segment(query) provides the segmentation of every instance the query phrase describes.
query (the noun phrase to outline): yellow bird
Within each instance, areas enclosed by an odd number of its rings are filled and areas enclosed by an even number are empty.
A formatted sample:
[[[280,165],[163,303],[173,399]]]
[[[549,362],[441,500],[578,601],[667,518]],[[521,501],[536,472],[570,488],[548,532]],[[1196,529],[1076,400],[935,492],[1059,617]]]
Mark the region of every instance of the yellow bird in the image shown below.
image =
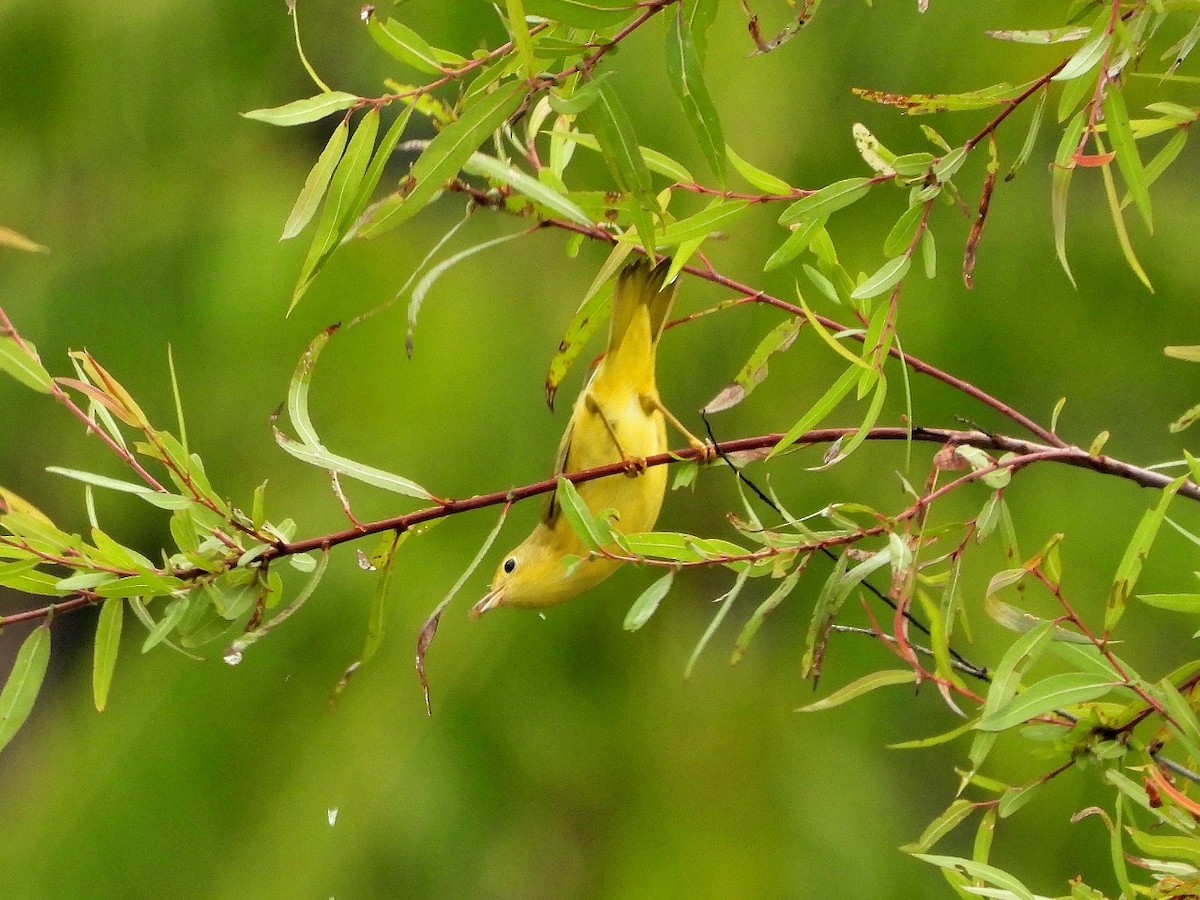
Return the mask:
[[[643,258],[621,271],[613,294],[610,332],[605,354],[578,397],[558,450],[554,474],[583,470],[624,460],[629,465],[627,474],[609,476],[578,485],[579,494],[593,515],[610,508],[618,514],[612,525],[624,534],[651,530],[660,512],[667,481],[666,467],[646,468],[639,464],[644,458],[667,451],[666,420],[671,421],[697,449],[706,449],[663,405],[657,392],[655,373],[656,348],[679,284],[664,285],[669,259],[653,266]],[[543,607],[561,603],[598,584],[614,572],[620,562],[601,557],[589,559],[589,552],[572,529],[552,492],[532,533],[502,560],[487,594],[470,610],[473,619],[498,606]],[[583,559],[569,570],[563,561],[568,555]]]

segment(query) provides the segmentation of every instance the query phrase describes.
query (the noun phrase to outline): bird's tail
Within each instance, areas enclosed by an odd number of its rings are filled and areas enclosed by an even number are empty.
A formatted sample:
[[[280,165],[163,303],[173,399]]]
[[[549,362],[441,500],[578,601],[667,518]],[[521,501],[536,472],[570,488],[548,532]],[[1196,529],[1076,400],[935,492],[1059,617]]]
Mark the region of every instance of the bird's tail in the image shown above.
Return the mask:
[[[653,352],[667,320],[678,288],[678,281],[666,286],[664,284],[671,262],[669,258],[655,265],[643,258],[625,267],[619,275],[613,293],[611,324],[607,355],[616,355],[629,339],[648,346],[649,352]],[[648,315],[648,321],[637,314],[643,309]]]

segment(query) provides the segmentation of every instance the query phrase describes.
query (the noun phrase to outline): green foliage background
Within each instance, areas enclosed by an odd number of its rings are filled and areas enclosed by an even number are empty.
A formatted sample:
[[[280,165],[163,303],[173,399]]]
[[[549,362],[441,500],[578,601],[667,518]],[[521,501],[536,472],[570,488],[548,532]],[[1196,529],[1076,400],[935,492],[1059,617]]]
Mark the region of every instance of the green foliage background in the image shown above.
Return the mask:
[[[628,568],[588,596],[548,614],[498,614],[470,624],[462,602],[448,613],[428,658],[436,715],[426,718],[412,663],[414,634],[495,521],[489,511],[456,518],[402,549],[387,643],[328,713],[326,698],[361,646],[372,582],[347,548],[337,552],[315,599],[236,667],[194,663],[162,649],[142,658],[130,627],[107,712],[91,709],[89,614],[56,622],[54,670],[30,722],[0,760],[0,895],[16,897],[916,897],[945,891],[940,873],[896,852],[950,801],[965,746],[901,753],[883,745],[944,730],[955,723],[933,690],[890,689],[828,714],[793,714],[814,693],[796,674],[811,599],[827,571],[815,566],[734,670],[724,663],[736,626],[729,622],[686,685],[682,667],[727,583],[719,572],[684,575],[651,624],[632,636],[619,623],[650,575]],[[193,444],[217,486],[242,502],[267,477],[269,514],[297,518],[302,536],[344,527],[325,477],[279,452],[267,427],[298,357],[317,330],[388,299],[462,208],[451,196],[385,239],[344,249],[289,319],[282,317],[305,247],[275,239],[332,122],[280,131],[236,115],[310,94],[281,2],[89,4],[7,0],[0,12],[0,220],[52,248],[50,256],[0,255],[0,301],[54,373],[66,372],[65,349],[86,347],[125,383],[159,423],[172,420],[166,345],[174,349]],[[1163,344],[1196,342],[1196,147],[1154,186],[1156,236],[1130,226],[1157,293],[1146,294],[1117,252],[1098,177],[1076,173],[1068,233],[1078,292],[1053,260],[1046,133],[1021,177],[997,189],[971,293],[956,274],[962,245],[939,236],[939,279],[911,277],[900,306],[904,347],[1045,421],[1059,396],[1070,396],[1059,432],[1083,445],[1108,428],[1112,454],[1146,464],[1176,455],[1164,424],[1197,401],[1194,368],[1161,355]],[[313,416],[330,448],[413,478],[441,495],[467,496],[545,477],[566,413],[547,414],[540,391],[546,363],[605,252],[593,246],[569,260],[562,235],[542,232],[471,259],[440,281],[423,308],[413,361],[405,359],[403,307],[334,339],[314,378]],[[849,128],[861,120],[897,152],[924,148],[914,122],[851,97],[849,87],[953,91],[1035,76],[1063,55],[1060,48],[1016,48],[984,38],[983,29],[1056,24],[1044,2],[967,5],[886,1],[876,5],[830,4],[783,49],[754,59],[738,5],[726,2],[710,39],[707,74],[731,144],[752,162],[805,187],[865,172]],[[1075,470],[1026,471],[1009,494],[1027,553],[1061,530],[1068,586],[1098,615],[1116,564],[1149,494]],[[112,472],[102,448],[47,399],[0,379],[0,480],[75,529],[87,525],[79,486],[41,471],[46,463]],[[1096,819],[1069,827],[1067,817],[1096,799],[1083,773],[1071,773],[1026,811],[1025,825],[1001,831],[993,857],[1039,891],[1060,892],[1070,874],[1104,864],[1108,846]],[[669,332],[659,362],[662,395],[685,419],[728,382],[777,315],[745,307]],[[657,21],[620,48],[614,78],[644,143],[705,171],[664,77]],[[821,450],[775,464],[770,480],[795,510],[896,498],[902,449],[870,445],[829,474],[807,475]],[[722,439],[787,428],[842,367],[806,332],[750,401],[715,420]],[[331,86],[370,95],[392,70],[346,2],[301,4],[307,53]],[[760,271],[781,237],[767,209],[708,250],[725,272],[788,297],[794,270]],[[880,265],[879,244],[906,201],[881,189],[832,224],[844,260],[868,272]],[[736,499],[727,473],[716,469],[667,500],[661,527],[717,535]],[[468,53],[481,18],[502,29],[487,3],[410,0],[395,14],[441,45]],[[1129,662],[1161,674],[1186,656],[1189,635],[1171,615],[1137,606]],[[119,495],[98,497],[102,525],[152,557],[165,538],[166,517]],[[939,385],[913,382],[918,424],[1004,426]],[[821,688],[888,664],[876,643],[835,635]],[[1165,528],[1139,589],[1180,590],[1162,574],[1195,569],[1196,548]],[[1037,776],[1039,763],[1015,742],[994,755],[1012,781]],[[397,513],[398,497],[349,488],[361,519]],[[463,245],[521,227],[485,211],[467,225]],[[681,313],[726,298],[709,286],[685,283]],[[947,137],[966,137],[985,119],[968,115],[933,122]],[[984,625],[968,655],[987,663],[1002,637]],[[535,515],[531,503],[516,509],[501,544],[515,540]],[[1010,160],[1023,137],[1024,112],[1001,139]],[[994,565],[969,572],[977,602]],[[923,479],[928,451],[916,449],[910,478]],[[4,666],[23,635],[0,635]]]

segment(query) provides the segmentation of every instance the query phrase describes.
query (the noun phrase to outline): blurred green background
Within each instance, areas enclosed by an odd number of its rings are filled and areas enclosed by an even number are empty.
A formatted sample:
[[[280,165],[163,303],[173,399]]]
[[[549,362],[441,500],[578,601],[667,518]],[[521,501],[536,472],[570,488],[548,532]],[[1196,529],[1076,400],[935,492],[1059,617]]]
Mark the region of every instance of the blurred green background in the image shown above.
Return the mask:
[[[234,668],[217,659],[200,665],[161,648],[144,657],[132,618],[106,713],[91,708],[91,614],[56,621],[52,672],[29,724],[0,758],[0,896],[9,897],[905,898],[948,895],[940,874],[897,851],[952,799],[966,744],[905,753],[884,744],[943,731],[956,722],[932,690],[891,690],[823,715],[792,712],[815,695],[797,674],[810,607],[829,566],[818,561],[735,669],[726,665],[731,641],[766,584],[747,592],[686,684],[681,671],[729,579],[726,572],[687,573],[642,632],[624,633],[620,620],[652,575],[629,568],[581,600],[542,616],[502,612],[472,624],[463,611],[483,591],[490,559],[445,617],[428,659],[436,714],[427,719],[412,664],[415,633],[494,524],[494,510],[458,517],[403,548],[386,645],[329,712],[328,695],[361,646],[373,579],[343,547],[312,602]],[[306,246],[275,239],[331,122],[284,131],[237,115],[311,94],[281,1],[45,3],[9,0],[0,5],[0,221],[51,247],[50,255],[0,254],[0,302],[55,373],[67,373],[66,350],[86,347],[117,375],[163,427],[173,420],[166,347],[174,351],[191,438],[218,488],[242,504],[265,478],[272,518],[295,517],[302,536],[345,527],[325,476],[278,451],[267,426],[300,353],[317,330],[388,300],[463,206],[449,197],[388,238],[342,251],[289,319],[283,313]],[[900,316],[904,347],[1045,421],[1059,396],[1070,397],[1059,430],[1082,445],[1109,428],[1109,452],[1144,464],[1180,456],[1164,424],[1198,399],[1196,368],[1162,356],[1163,344],[1197,342],[1195,147],[1155,187],[1156,236],[1131,228],[1157,293],[1147,294],[1121,260],[1095,173],[1077,173],[1068,242],[1080,288],[1073,290],[1053,259],[1046,164],[1058,138],[1047,131],[1017,181],[997,187],[971,293],[958,274],[967,223],[951,209],[938,210],[939,278],[910,278]],[[403,306],[335,338],[322,358],[313,387],[313,418],[330,448],[414,478],[441,495],[466,496],[544,478],[566,414],[548,415],[540,392],[546,364],[605,252],[593,246],[568,259],[562,234],[539,233],[473,258],[439,281],[421,312],[413,361],[405,359]],[[864,173],[849,130],[862,120],[897,152],[926,149],[915,122],[851,97],[851,85],[900,91],[959,90],[1034,77],[1061,56],[1061,48],[1020,48],[986,39],[984,28],[1057,25],[1058,3],[931,4],[831,4],[776,54],[752,57],[739,4],[725,3],[709,40],[709,80],[732,145],[752,162],[804,187]],[[1069,593],[1094,617],[1148,493],[1073,470],[1025,471],[1009,494],[1026,553],[1061,531]],[[0,380],[0,480],[74,530],[87,527],[79,486],[43,472],[50,464],[121,473],[65,412],[8,380]],[[1074,771],[997,836],[994,858],[1049,894],[1080,870],[1109,890],[1106,837],[1095,818],[1071,827],[1068,816],[1105,795]],[[697,429],[695,410],[727,383],[778,314],[744,307],[669,332],[659,358],[665,400]],[[820,449],[756,471],[799,513],[849,499],[900,509],[901,448],[865,446],[848,464],[811,476]],[[705,171],[664,77],[658,21],[611,60],[641,140]],[[841,365],[807,332],[747,403],[714,419],[722,439],[787,428],[823,390]],[[371,95],[394,69],[367,37],[353,3],[301,3],[301,23],[312,64],[333,87]],[[437,43],[463,52],[502,41],[500,22],[486,3],[410,0],[395,13]],[[766,208],[709,250],[723,272],[788,296],[799,268],[760,273],[782,236]],[[716,469],[666,501],[661,527],[730,537],[724,514],[738,505],[728,473]],[[834,221],[843,260],[870,272],[904,195],[884,189]],[[1135,608],[1125,656],[1156,678],[1187,657],[1189,630],[1167,614]],[[165,516],[118,496],[97,497],[103,526],[153,558],[168,539]],[[956,415],[999,430],[1009,425],[937,384],[913,380],[916,421],[953,427]],[[1167,530],[1141,584],[1146,590],[1188,590],[1197,548]],[[835,635],[820,688],[895,664],[874,642]],[[978,660],[993,664],[1006,639],[978,608],[999,555],[985,550],[968,569]],[[1015,782],[1047,768],[1016,740],[998,750],[988,771]],[[349,487],[362,519],[404,512],[404,499]],[[456,247],[522,227],[486,212],[468,224]],[[686,284],[679,311],[693,312],[726,297],[707,285]],[[984,115],[929,120],[953,141],[974,133]],[[514,543],[536,515],[532,503],[516,509],[500,544]],[[940,515],[968,517],[986,498],[982,490],[955,498]],[[1021,144],[1028,111],[1000,134],[1006,162]],[[908,478],[923,482],[931,448],[917,448]],[[22,634],[0,636],[0,664],[7,668]],[[960,180],[977,191],[983,162],[974,160]],[[766,32],[787,12],[761,3]],[[969,853],[969,827],[942,847]],[[1179,519],[1200,528],[1195,511],[1178,507]]]

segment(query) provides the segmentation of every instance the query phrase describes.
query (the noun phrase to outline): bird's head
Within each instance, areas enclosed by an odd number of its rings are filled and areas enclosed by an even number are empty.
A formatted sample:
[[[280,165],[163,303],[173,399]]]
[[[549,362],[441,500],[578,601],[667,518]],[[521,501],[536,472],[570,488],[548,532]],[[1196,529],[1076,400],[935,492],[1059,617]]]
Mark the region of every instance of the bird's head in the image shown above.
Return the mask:
[[[536,608],[551,606],[571,598],[603,579],[614,566],[606,560],[577,560],[571,565],[567,555],[586,556],[586,552],[573,536],[569,547],[549,529],[539,524],[528,538],[504,556],[496,571],[487,594],[470,609],[470,617],[477,618],[484,613],[501,606]]]

